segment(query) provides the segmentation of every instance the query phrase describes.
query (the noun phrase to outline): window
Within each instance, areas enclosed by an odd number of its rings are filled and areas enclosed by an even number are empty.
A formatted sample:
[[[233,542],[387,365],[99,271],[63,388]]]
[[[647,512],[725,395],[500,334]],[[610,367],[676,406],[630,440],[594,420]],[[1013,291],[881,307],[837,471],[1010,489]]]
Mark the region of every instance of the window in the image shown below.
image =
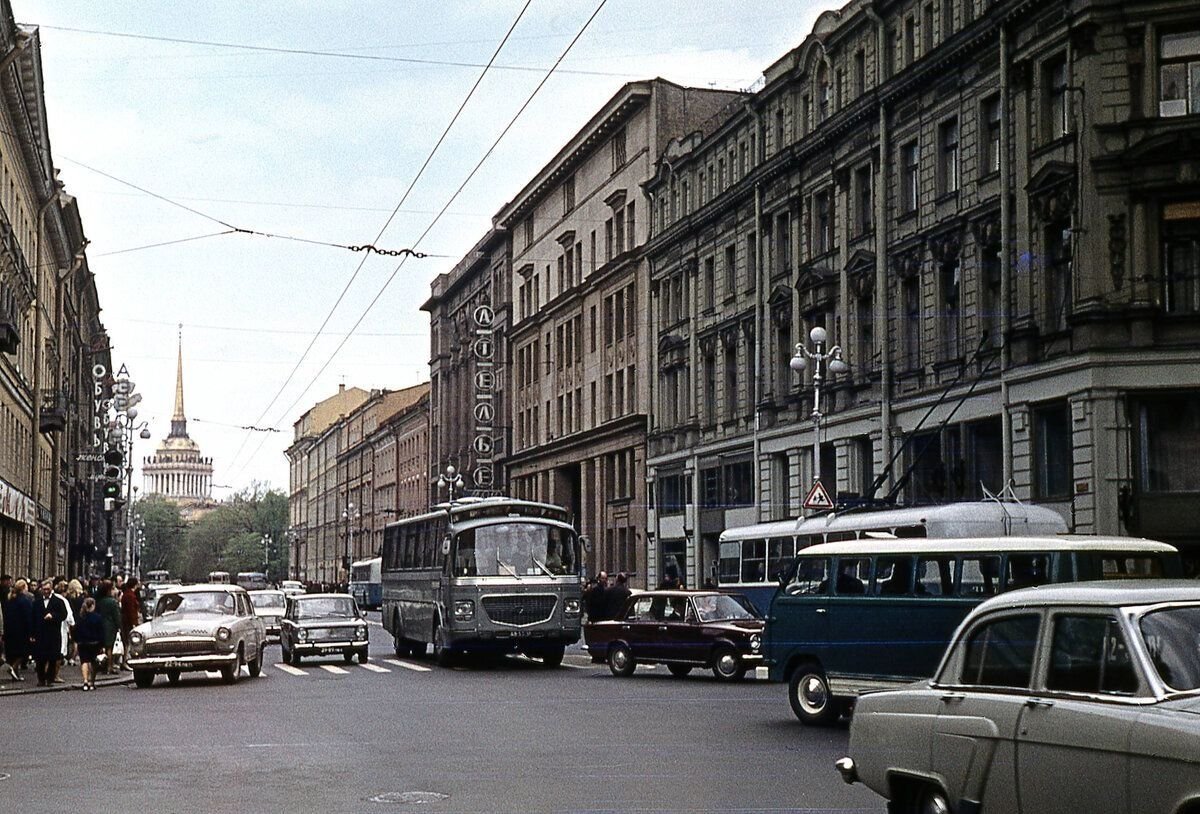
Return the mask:
[[[1030,682],[1040,620],[1036,614],[1006,618],[986,623],[973,630],[968,636],[961,684],[1016,688],[1027,688]]]
[[[823,191],[813,195],[813,207],[814,211],[813,226],[813,253],[816,257],[832,250],[832,220],[830,208],[830,195],[828,191]]]
[[[1159,115],[1165,117],[1200,113],[1200,30],[1184,33],[1165,35],[1160,39],[1159,86]]]
[[[922,57],[928,54],[933,50],[935,41],[934,18],[934,8],[931,4],[923,7],[922,12]]]
[[[782,108],[775,110],[774,125],[774,143],[776,152],[782,149],[784,141],[784,112]]]
[[[967,557],[962,560],[957,595],[969,597],[985,597],[992,596],[999,592],[1000,562],[1000,556],[983,556],[979,557]]]
[[[939,192],[944,195],[957,191],[959,187],[959,131],[957,119],[952,119],[943,123],[939,127],[939,165],[938,170]]]
[[[1046,678],[1046,689],[1064,692],[1130,694],[1137,692],[1138,681],[1124,636],[1116,619],[1102,616],[1085,616],[1061,615],[1055,618],[1050,661]]]
[[[757,244],[757,232],[750,232],[746,239],[747,279],[747,287],[751,292],[757,288],[758,261]],[[736,279],[728,274],[737,270],[732,267],[727,267],[727,290],[731,292],[735,291]]]
[[[863,95],[866,89],[866,76],[865,55],[864,50],[860,49],[855,53],[854,60],[854,92],[857,97]]]
[[[999,417],[971,423],[967,427],[968,453],[966,457],[969,469],[967,485],[973,493],[979,483],[995,495],[1002,489],[1004,481],[1002,443],[1002,423]]]
[[[1160,228],[1162,251],[1163,311],[1176,314],[1200,314],[1200,200],[1173,204],[1169,204],[1164,207]]]
[[[533,217],[531,216],[523,222],[523,239],[525,248],[529,248],[533,242],[534,238],[534,224]]]
[[[954,558],[950,556],[940,556],[938,557],[922,557],[918,559],[916,577],[914,590],[916,594],[930,596],[953,596],[954,564]]]
[[[871,168],[869,165],[855,169],[854,180],[855,197],[857,204],[857,216],[856,220],[857,234],[861,236],[870,233],[872,229],[872,203]]]
[[[941,11],[941,36],[943,40],[949,38],[953,31],[953,20],[954,0],[942,0]]]
[[[829,584],[830,562],[828,558],[810,558],[806,557],[798,560],[796,572],[792,576],[786,588],[786,593],[790,595],[827,593]]]
[[[1067,72],[1065,59],[1061,57],[1048,61],[1043,67],[1043,118],[1047,142],[1063,137],[1069,130],[1067,95]]]
[[[875,369],[874,299],[871,294],[858,298],[856,310],[856,320],[858,332],[857,360],[858,370],[865,372]]]
[[[902,212],[907,213],[915,212],[919,203],[919,161],[918,142],[914,140],[902,146],[900,159],[901,171],[901,206]]]
[[[605,221],[605,262],[611,261],[614,255],[614,223],[611,217]]]
[[[921,366],[921,321],[920,280],[919,275],[903,280],[901,284],[901,293],[903,313],[902,329],[903,333],[903,360],[905,370],[913,370]]]
[[[625,208],[625,233],[629,248],[633,248],[637,244],[636,234],[635,202],[629,202]]]
[[[572,173],[563,183],[562,190],[563,214],[567,214],[575,207],[575,177]]]
[[[777,581],[790,565],[794,555],[794,546],[793,539],[788,537],[772,538],[767,541],[767,580]]]
[[[916,33],[916,23],[914,18],[910,16],[905,19],[903,31],[903,57],[905,66],[910,65],[915,61]]]
[[[710,256],[705,258],[703,264],[702,286],[703,296],[701,307],[705,310],[713,309],[715,302],[715,263],[714,258]]]
[[[955,258],[940,265],[942,308],[942,332],[944,359],[957,359],[962,355],[960,339],[962,314],[961,303],[961,267],[959,259]]]
[[[1044,232],[1045,240],[1046,329],[1051,332],[1067,330],[1072,298],[1072,233],[1069,220],[1057,220],[1047,225]]]
[[[611,220],[614,224],[614,236],[615,252],[618,256],[626,250],[625,231],[625,221],[622,210],[618,207],[614,212],[614,216]]]
[[[1040,499],[1066,499],[1070,497],[1073,477],[1073,444],[1071,430],[1071,413],[1069,404],[1065,401],[1035,408],[1033,412],[1033,422],[1035,457],[1035,496]]]
[[[626,130],[622,127],[614,135],[611,142],[612,148],[612,169],[614,173],[626,163]]]
[[[891,595],[905,595],[910,593],[913,573],[912,568],[912,560],[908,557],[878,557],[871,594],[884,596]]]
[[[730,245],[725,248],[724,255],[724,273],[727,293],[732,294],[735,292],[736,275],[736,245]]]
[[[984,175],[999,172],[1001,156],[1001,100],[999,94],[984,100],[981,106],[981,124],[982,136],[980,174]]]
[[[738,371],[736,345],[732,343],[725,348],[724,366],[725,378],[724,384],[725,408],[725,417],[727,421],[733,421],[738,417],[739,403],[738,380]]]
[[[703,358],[702,365],[704,380],[703,384],[704,414],[708,426],[715,425],[719,419],[718,408],[717,371],[716,356],[711,353],[706,353]]]
[[[823,62],[818,69],[818,81],[817,92],[818,112],[817,119],[818,123],[825,121],[830,113],[831,93],[827,69]]]
[[[764,582],[767,578],[766,540],[747,540],[742,542],[741,581],[746,582]]]
[[[1200,397],[1181,394],[1168,394],[1140,400],[1136,408],[1138,458],[1137,463],[1138,488],[1144,492],[1159,493],[1200,492],[1200,467],[1196,466],[1194,451],[1200,447]]]

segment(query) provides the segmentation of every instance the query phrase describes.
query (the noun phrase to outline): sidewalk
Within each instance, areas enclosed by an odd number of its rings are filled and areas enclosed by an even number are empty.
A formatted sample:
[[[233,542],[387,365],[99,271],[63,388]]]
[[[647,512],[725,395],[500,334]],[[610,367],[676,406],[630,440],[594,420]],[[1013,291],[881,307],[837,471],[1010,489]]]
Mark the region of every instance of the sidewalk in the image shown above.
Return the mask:
[[[59,677],[64,681],[47,687],[38,687],[37,677],[32,661],[23,673],[24,681],[18,682],[12,680],[6,665],[0,667],[0,696],[58,692],[67,690],[80,691],[82,683],[81,666],[65,664],[60,668]],[[120,672],[110,675],[100,672],[94,677],[97,691],[105,687],[123,685],[132,683],[132,672]]]

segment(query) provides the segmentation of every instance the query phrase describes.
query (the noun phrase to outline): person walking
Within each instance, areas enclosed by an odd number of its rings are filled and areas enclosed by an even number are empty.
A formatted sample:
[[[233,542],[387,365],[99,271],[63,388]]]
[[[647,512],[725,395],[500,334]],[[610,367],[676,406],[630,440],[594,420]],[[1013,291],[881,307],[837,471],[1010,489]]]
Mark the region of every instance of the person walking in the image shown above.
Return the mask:
[[[104,625],[103,648],[105,655],[105,673],[110,674],[117,672],[113,657],[113,651],[121,623],[121,616],[116,589],[111,580],[103,580],[99,589],[101,595],[97,602],[97,611],[101,616]]]
[[[130,648],[130,642],[129,637],[132,629],[141,623],[140,599],[137,594],[137,590],[139,583],[136,577],[129,577],[123,584],[120,600],[120,631],[123,649],[121,669],[130,670],[126,662]]]
[[[606,595],[608,589],[608,574],[604,571],[599,571],[596,580],[585,593],[583,598],[587,615],[588,622],[596,622],[604,620],[607,608]]]
[[[87,596],[81,604],[80,614],[74,632],[82,677],[82,689],[86,691],[95,689],[96,660],[104,645],[105,625],[103,617],[98,613],[96,600]]]
[[[62,648],[62,626],[67,618],[69,611],[66,601],[53,592],[53,583],[49,580],[44,580],[41,585],[40,595],[32,604],[33,624],[33,655],[38,678],[38,686],[50,686],[56,681]]]
[[[59,668],[68,661],[71,647],[71,630],[75,624],[75,617],[66,595],[68,584],[65,580],[56,580],[54,584],[54,595],[61,599],[67,608],[67,617],[61,624]],[[63,679],[57,675],[57,669],[53,683],[64,683]]]
[[[617,619],[622,618],[626,602],[632,592],[628,586],[628,576],[624,571],[617,574],[614,586],[607,591],[604,600],[605,607],[604,616],[608,619]]]
[[[4,606],[3,613],[5,620],[5,647],[9,674],[16,682],[25,680],[22,674],[30,654],[30,642],[33,632],[33,602],[27,591],[27,582],[23,579],[19,579],[14,583],[12,595]]]
[[[72,624],[77,624],[82,614],[82,605],[87,596],[81,582],[77,579],[73,579],[68,583],[65,596],[71,611]],[[67,657],[68,664],[74,664],[77,660],[77,641],[73,634],[68,638]]]

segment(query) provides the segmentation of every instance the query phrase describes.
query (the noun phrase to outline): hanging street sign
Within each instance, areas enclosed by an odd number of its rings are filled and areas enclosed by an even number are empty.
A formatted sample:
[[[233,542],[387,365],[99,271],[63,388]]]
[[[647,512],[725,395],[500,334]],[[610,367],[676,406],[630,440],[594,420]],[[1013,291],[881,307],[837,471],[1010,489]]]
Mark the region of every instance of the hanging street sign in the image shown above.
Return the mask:
[[[81,452],[76,454],[76,460],[79,462],[83,462],[100,463],[104,462],[104,454],[99,452]]]
[[[803,507],[807,509],[820,510],[832,510],[834,505],[828,493],[819,480],[816,480],[808,493],[803,503]]]

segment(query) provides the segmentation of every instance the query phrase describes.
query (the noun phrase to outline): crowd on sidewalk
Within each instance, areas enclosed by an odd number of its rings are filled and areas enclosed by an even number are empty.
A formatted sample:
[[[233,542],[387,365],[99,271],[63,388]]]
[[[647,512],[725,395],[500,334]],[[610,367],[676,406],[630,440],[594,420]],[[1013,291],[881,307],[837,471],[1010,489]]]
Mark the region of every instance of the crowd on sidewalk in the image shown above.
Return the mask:
[[[128,669],[116,656],[128,651],[129,632],[142,620],[137,579],[118,576],[112,580],[92,576],[85,581],[58,576],[38,582],[0,574],[0,670],[7,679],[24,682],[29,665],[33,664],[38,687],[65,683],[59,673],[63,664],[80,665],[83,690],[94,689],[97,672],[112,674]],[[117,649],[118,636],[123,646]]]

